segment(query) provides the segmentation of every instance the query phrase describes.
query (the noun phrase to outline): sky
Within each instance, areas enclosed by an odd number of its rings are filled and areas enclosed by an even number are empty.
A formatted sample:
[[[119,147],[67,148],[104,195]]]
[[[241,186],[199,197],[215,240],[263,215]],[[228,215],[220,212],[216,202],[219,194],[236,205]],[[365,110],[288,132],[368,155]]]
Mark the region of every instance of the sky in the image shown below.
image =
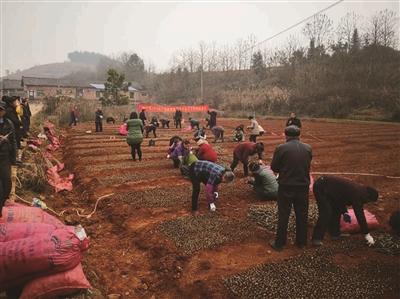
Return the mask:
[[[6,70],[14,71],[42,64],[67,61],[67,54],[75,50],[96,52],[108,55],[116,55],[124,51],[135,51],[147,62],[151,61],[156,67],[157,71],[168,69],[172,54],[180,49],[197,46],[200,41],[210,42],[215,41],[219,44],[233,43],[238,39],[253,35],[259,40],[263,40],[322,9],[336,1],[241,1],[195,1],[143,2],[125,0],[117,1],[86,1],[72,0],[68,1],[48,0],[35,1],[13,0],[0,0],[1,26],[0,75],[4,75]],[[326,12],[336,24],[342,16],[351,11],[367,17],[382,9],[391,9],[399,13],[399,1],[354,1],[346,0]],[[300,26],[270,42],[275,44],[290,34],[297,34],[302,31]]]

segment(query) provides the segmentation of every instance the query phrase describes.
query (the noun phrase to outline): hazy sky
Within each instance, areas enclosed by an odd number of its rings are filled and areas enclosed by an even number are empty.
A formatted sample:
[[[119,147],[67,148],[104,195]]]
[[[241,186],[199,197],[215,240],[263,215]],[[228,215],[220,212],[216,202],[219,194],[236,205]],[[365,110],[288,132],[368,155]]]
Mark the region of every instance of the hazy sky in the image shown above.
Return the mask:
[[[327,6],[336,1],[257,1],[243,2],[213,1],[188,3],[182,2],[169,2],[99,1],[16,1],[0,0],[1,14],[1,75],[7,69],[13,71],[45,63],[66,61],[68,52],[79,50],[93,51],[109,55],[131,50],[135,51],[147,61],[152,60],[158,71],[167,68],[173,51],[197,45],[199,41],[217,41],[217,43],[233,43],[237,39],[253,34],[260,40],[264,39]],[[336,23],[346,12],[353,11],[367,17],[379,10],[387,8],[399,12],[399,1],[345,1],[326,12]],[[287,34],[299,32],[301,26]]]

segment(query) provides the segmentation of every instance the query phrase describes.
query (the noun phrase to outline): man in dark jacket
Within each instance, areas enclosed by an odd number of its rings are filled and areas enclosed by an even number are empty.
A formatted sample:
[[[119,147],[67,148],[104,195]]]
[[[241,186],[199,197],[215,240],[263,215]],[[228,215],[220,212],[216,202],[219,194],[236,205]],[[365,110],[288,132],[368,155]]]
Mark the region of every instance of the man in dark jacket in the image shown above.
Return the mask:
[[[0,217],[2,216],[1,212],[5,202],[9,197],[12,188],[11,171],[11,165],[16,165],[16,153],[17,149],[16,145],[14,128],[12,121],[5,117],[6,113],[6,105],[4,102],[0,102]]]
[[[307,242],[308,203],[308,196],[310,180],[309,174],[312,157],[312,150],[310,145],[300,142],[299,138],[300,134],[300,129],[296,126],[290,126],[285,128],[286,143],[279,145],[275,150],[271,164],[271,168],[275,173],[279,173],[278,182],[278,227],[275,241],[271,241],[270,244],[273,249],[278,251],[282,250],[286,243],[287,237],[287,228],[292,205],[294,208],[296,219],[296,245],[300,248],[304,247]]]
[[[278,183],[276,178],[273,172],[266,166],[262,164],[256,162],[252,162],[249,164],[249,168],[253,175],[254,179],[249,180],[248,183],[253,186],[254,191],[255,191],[258,198],[264,200],[277,200],[278,187]]]
[[[207,111],[207,113],[208,113],[210,117],[209,116],[209,121],[208,123],[211,130],[215,125],[216,127],[217,121],[217,112],[215,111]]]
[[[319,217],[313,233],[312,242],[314,246],[321,246],[326,230],[328,230],[333,239],[337,239],[341,236],[340,227],[340,220],[342,213],[345,221],[349,222],[354,221],[347,213],[347,206],[352,206],[359,225],[368,245],[374,245],[374,240],[370,234],[364,213],[363,205],[369,202],[375,202],[378,198],[378,192],[373,188],[359,184],[347,179],[335,176],[322,176],[313,184],[313,191],[318,205]]]
[[[301,129],[301,122],[299,118],[297,118],[295,113],[293,111],[290,115],[290,118],[287,120],[286,127],[293,125],[294,125]]]
[[[176,110],[174,117],[174,120],[176,128],[182,128],[182,111],[180,110]]]
[[[28,134],[30,129],[30,119],[32,115],[28,101],[28,99],[26,98],[22,98],[22,102],[21,103],[23,110],[23,121],[22,119],[23,127],[23,137],[27,137]]]
[[[189,117],[189,120],[188,118],[191,128],[192,129],[196,127],[197,130],[201,129],[200,128],[200,122],[197,120]]]
[[[199,160],[199,161],[192,163],[189,170],[189,176],[192,183],[192,211],[197,211],[198,207],[198,199],[200,191],[200,185],[201,183],[205,184],[206,196],[209,208],[212,212],[216,210],[215,202],[218,197],[218,185],[221,183],[226,182],[224,183],[231,182],[234,178],[234,174],[230,171],[219,165],[208,161],[203,161]]]
[[[15,97],[9,97],[3,96],[2,100],[5,102],[6,108],[5,118],[7,118],[12,122],[14,129],[15,137],[15,141],[17,146],[17,150],[21,148],[22,128],[22,123],[20,120],[16,111],[17,103],[17,98]]]
[[[166,126],[169,130],[169,126],[170,120],[162,118],[160,120],[162,128],[164,129]]]
[[[257,154],[259,159],[259,162],[262,162],[262,154],[264,150],[264,146],[262,142],[255,143],[251,142],[245,142],[238,144],[235,148],[233,154],[233,160],[230,167],[231,168],[233,172],[239,162],[240,161],[243,165],[244,175],[248,177],[248,169],[249,157],[254,155]]]
[[[139,119],[142,121],[143,125],[144,126],[145,126],[145,122],[147,119],[145,113],[145,109],[142,109],[142,110],[139,115]]]
[[[98,108],[95,113],[95,122],[96,132],[101,132],[103,131],[102,128],[103,113],[101,109],[102,108]]]

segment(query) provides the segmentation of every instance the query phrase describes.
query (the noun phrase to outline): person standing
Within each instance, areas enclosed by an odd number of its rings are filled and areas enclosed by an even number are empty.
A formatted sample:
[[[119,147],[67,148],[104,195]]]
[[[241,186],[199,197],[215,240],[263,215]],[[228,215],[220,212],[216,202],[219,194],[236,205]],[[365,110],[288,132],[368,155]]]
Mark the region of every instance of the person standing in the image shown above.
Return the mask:
[[[215,201],[219,198],[218,191],[218,185],[221,183],[226,183],[230,182],[234,179],[234,175],[232,171],[228,170],[221,166],[217,164],[207,161],[203,161],[199,160],[199,161],[192,163],[189,170],[189,177],[192,183],[192,211],[197,211],[198,207],[198,199],[200,191],[200,184],[202,183],[205,185],[206,197],[209,209],[212,211],[216,211]]]
[[[130,145],[131,149],[131,153],[133,161],[136,161],[136,151],[140,162],[142,158],[141,144],[143,140],[143,124],[142,120],[138,119],[138,116],[136,112],[132,112],[130,115],[130,119],[127,122],[127,132],[128,130],[127,141],[128,145]]]
[[[6,201],[9,197],[12,189],[11,168],[12,165],[16,165],[16,159],[17,147],[16,143],[14,127],[12,121],[6,117],[6,105],[4,102],[0,102],[0,219],[2,216],[2,209]]]
[[[277,200],[278,195],[278,183],[276,178],[273,172],[266,166],[252,161],[249,165],[249,168],[253,175],[254,179],[248,181],[249,184],[252,185],[255,192],[258,198],[264,200]]]
[[[248,176],[248,169],[249,157],[254,155],[257,154],[259,159],[259,162],[262,163],[262,154],[264,150],[264,144],[261,142],[257,143],[249,142],[244,142],[239,144],[235,147],[233,154],[233,160],[230,168],[231,168],[233,172],[239,162],[239,161],[243,163],[244,176]]]
[[[294,125],[301,129],[302,125],[301,126],[301,122],[299,118],[297,118],[296,114],[293,112],[291,112],[290,117],[287,121],[286,124],[286,126]]]
[[[249,141],[256,143],[257,136],[261,135],[260,134],[259,125],[258,123],[253,116],[249,116],[248,119],[249,119],[251,123],[249,124],[251,125],[246,128],[250,130],[250,134]]]
[[[182,111],[178,109],[177,109],[175,113],[174,118],[176,129],[179,127],[180,128],[182,128]]]
[[[353,221],[347,213],[347,206],[352,206],[355,216],[367,243],[370,246],[374,244],[374,240],[369,231],[363,208],[363,205],[370,202],[376,202],[378,198],[378,191],[371,187],[362,185],[347,179],[336,176],[322,176],[315,181],[313,186],[313,190],[318,206],[318,220],[313,232],[312,243],[315,246],[321,246],[326,230],[328,230],[333,239],[337,239],[341,238],[340,225],[341,214],[345,221],[349,222]]]
[[[18,101],[16,97],[11,97],[3,96],[2,99],[5,102],[6,108],[5,118],[7,118],[12,122],[14,129],[15,136],[15,140],[17,147],[17,149],[21,149],[22,127],[22,123],[19,118],[16,110],[18,103],[17,104]]]
[[[290,126],[285,128],[286,143],[279,145],[275,150],[271,164],[271,168],[274,172],[279,174],[278,181],[278,226],[275,240],[269,243],[274,250],[279,251],[286,245],[287,237],[287,230],[289,218],[292,206],[294,207],[296,219],[296,247],[303,248],[307,243],[308,204],[308,199],[310,179],[310,168],[312,157],[312,149],[310,145],[303,143],[299,140],[300,130],[297,126]]]
[[[72,124],[75,126],[77,125],[78,115],[77,106],[75,106],[71,108],[70,115],[70,120],[69,125],[71,128]]]
[[[142,122],[143,126],[145,126],[145,122],[147,119],[145,113],[145,109],[142,109],[139,115],[139,117]]]
[[[102,124],[103,117],[103,113],[101,109],[102,108],[97,108],[96,112],[95,113],[95,122],[96,132],[101,132],[103,131]]]
[[[217,125],[217,112],[213,110],[211,111],[208,110],[207,113],[208,113],[210,117],[209,118],[209,123],[208,121],[209,127],[211,130],[213,127]]]
[[[27,137],[30,130],[30,119],[32,115],[30,108],[29,103],[27,98],[22,98],[22,107],[24,112],[23,113],[23,122],[22,120],[23,126],[23,137]]]

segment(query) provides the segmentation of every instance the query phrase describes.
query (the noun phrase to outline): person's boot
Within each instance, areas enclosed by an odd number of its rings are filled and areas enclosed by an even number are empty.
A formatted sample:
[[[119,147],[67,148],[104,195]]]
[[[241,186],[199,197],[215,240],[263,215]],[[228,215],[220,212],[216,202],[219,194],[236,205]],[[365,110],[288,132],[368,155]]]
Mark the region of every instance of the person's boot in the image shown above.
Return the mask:
[[[321,240],[316,240],[314,239],[311,241],[313,246],[318,247],[322,246],[323,244]]]
[[[283,250],[283,246],[277,246],[275,242],[275,240],[271,240],[269,243],[272,249],[278,252],[282,251]]]

